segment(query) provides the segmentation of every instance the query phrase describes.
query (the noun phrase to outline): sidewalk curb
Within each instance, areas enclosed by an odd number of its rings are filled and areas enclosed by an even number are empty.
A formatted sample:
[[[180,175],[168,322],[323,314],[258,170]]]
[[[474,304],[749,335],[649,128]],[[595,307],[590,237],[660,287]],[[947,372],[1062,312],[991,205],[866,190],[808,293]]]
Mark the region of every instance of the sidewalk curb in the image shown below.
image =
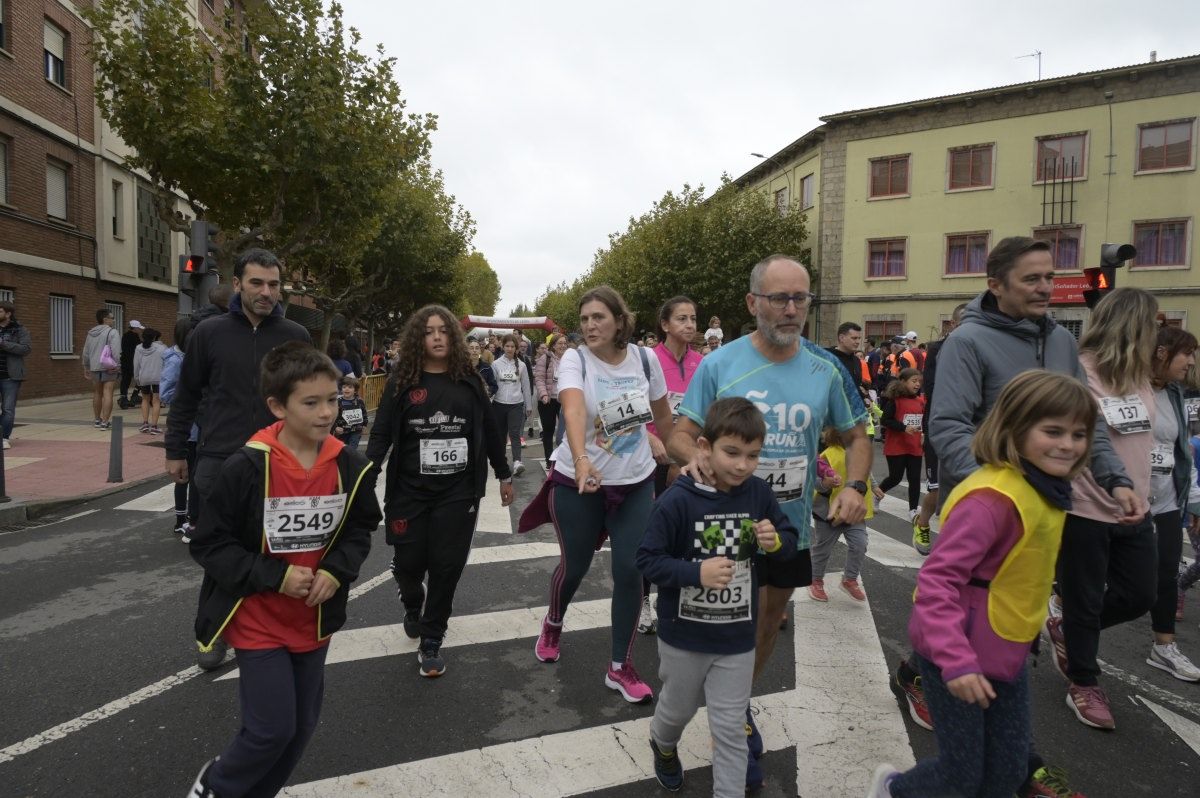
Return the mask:
[[[38,518],[61,508],[101,498],[132,487],[137,487],[166,476],[165,472],[112,484],[108,487],[91,493],[74,496],[53,498],[28,502],[14,498],[12,502],[0,505],[0,526],[14,525]]]

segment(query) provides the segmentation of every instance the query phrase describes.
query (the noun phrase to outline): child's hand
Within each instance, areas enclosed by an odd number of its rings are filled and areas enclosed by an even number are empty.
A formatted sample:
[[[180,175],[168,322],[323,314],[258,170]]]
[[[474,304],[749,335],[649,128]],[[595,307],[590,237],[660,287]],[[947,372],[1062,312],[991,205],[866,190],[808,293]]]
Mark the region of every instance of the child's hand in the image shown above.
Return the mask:
[[[880,501],[884,498],[886,494],[876,485],[872,485],[871,488],[874,497],[876,501]]]
[[[308,596],[305,602],[307,607],[314,607],[324,602],[333,596],[337,589],[336,582],[323,573],[318,572],[313,579],[311,588]]]
[[[778,533],[772,522],[768,519],[764,519],[754,523],[754,530],[757,540],[758,546],[765,551],[775,549],[778,539]]]
[[[713,589],[719,589],[728,585],[732,579],[735,568],[735,562],[725,557],[715,557],[704,560],[701,564],[700,573],[702,587]]]
[[[283,584],[280,590],[283,594],[293,598],[304,599],[309,595],[313,584],[313,573],[310,568],[302,566],[292,566],[287,573]]]
[[[996,698],[996,694],[988,679],[979,673],[970,673],[951,680],[945,683],[952,695],[964,702],[979,704],[983,709],[987,709],[991,701]]]
[[[909,435],[920,435],[922,431],[919,427],[910,426],[906,426],[905,433]]]
[[[842,484],[841,476],[836,473],[829,477],[821,478],[819,481],[819,490],[823,492],[828,492]]]

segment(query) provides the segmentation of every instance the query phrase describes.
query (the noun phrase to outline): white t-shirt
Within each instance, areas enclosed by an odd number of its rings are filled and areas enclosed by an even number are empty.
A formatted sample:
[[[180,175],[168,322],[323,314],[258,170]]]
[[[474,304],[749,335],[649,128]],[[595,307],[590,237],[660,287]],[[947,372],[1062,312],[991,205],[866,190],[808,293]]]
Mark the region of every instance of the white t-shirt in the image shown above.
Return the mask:
[[[625,358],[619,366],[612,366],[591,354],[586,347],[566,350],[558,367],[559,397],[565,389],[582,389],[589,426],[585,432],[586,452],[594,470],[599,470],[605,485],[634,484],[647,478],[655,468],[645,427],[648,422],[649,402],[666,397],[667,389],[661,365],[657,357],[647,350],[650,380],[648,385],[645,370],[637,346],[631,345],[625,349]],[[574,479],[574,462],[566,436],[554,453],[555,470]],[[586,358],[586,384],[580,359]]]
[[[710,328],[704,332],[704,341],[707,342],[708,338],[714,336],[717,338],[719,342],[723,342],[723,332],[721,328]]]

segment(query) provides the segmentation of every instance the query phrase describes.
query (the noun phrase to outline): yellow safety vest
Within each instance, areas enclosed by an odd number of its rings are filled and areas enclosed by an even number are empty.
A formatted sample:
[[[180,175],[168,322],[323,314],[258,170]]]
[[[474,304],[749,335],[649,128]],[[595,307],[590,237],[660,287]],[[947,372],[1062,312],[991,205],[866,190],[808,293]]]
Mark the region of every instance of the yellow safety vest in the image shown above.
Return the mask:
[[[988,595],[988,618],[993,629],[1002,639],[1025,644],[1036,638],[1045,619],[1065,518],[1065,511],[1049,503],[1024,477],[1016,468],[985,465],[956,486],[949,496],[941,515],[943,526],[957,503],[974,491],[985,489],[993,490],[1007,497],[1017,509],[1023,528],[1022,536],[1008,553],[990,583]]]

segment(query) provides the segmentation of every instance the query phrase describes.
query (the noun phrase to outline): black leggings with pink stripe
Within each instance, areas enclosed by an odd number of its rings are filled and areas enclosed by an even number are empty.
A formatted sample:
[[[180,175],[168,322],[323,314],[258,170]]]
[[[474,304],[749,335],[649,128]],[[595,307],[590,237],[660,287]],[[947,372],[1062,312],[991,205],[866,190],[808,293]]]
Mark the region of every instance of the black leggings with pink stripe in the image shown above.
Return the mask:
[[[549,615],[551,622],[562,623],[570,602],[590,568],[600,533],[607,530],[611,551],[611,568],[614,586],[611,607],[612,661],[625,662],[630,658],[633,638],[642,599],[642,578],[635,564],[635,556],[644,534],[652,504],[654,488],[653,482],[646,482],[628,494],[620,505],[606,513],[604,491],[580,495],[574,487],[556,484],[551,492],[549,508],[561,549],[560,561],[552,576]]]

